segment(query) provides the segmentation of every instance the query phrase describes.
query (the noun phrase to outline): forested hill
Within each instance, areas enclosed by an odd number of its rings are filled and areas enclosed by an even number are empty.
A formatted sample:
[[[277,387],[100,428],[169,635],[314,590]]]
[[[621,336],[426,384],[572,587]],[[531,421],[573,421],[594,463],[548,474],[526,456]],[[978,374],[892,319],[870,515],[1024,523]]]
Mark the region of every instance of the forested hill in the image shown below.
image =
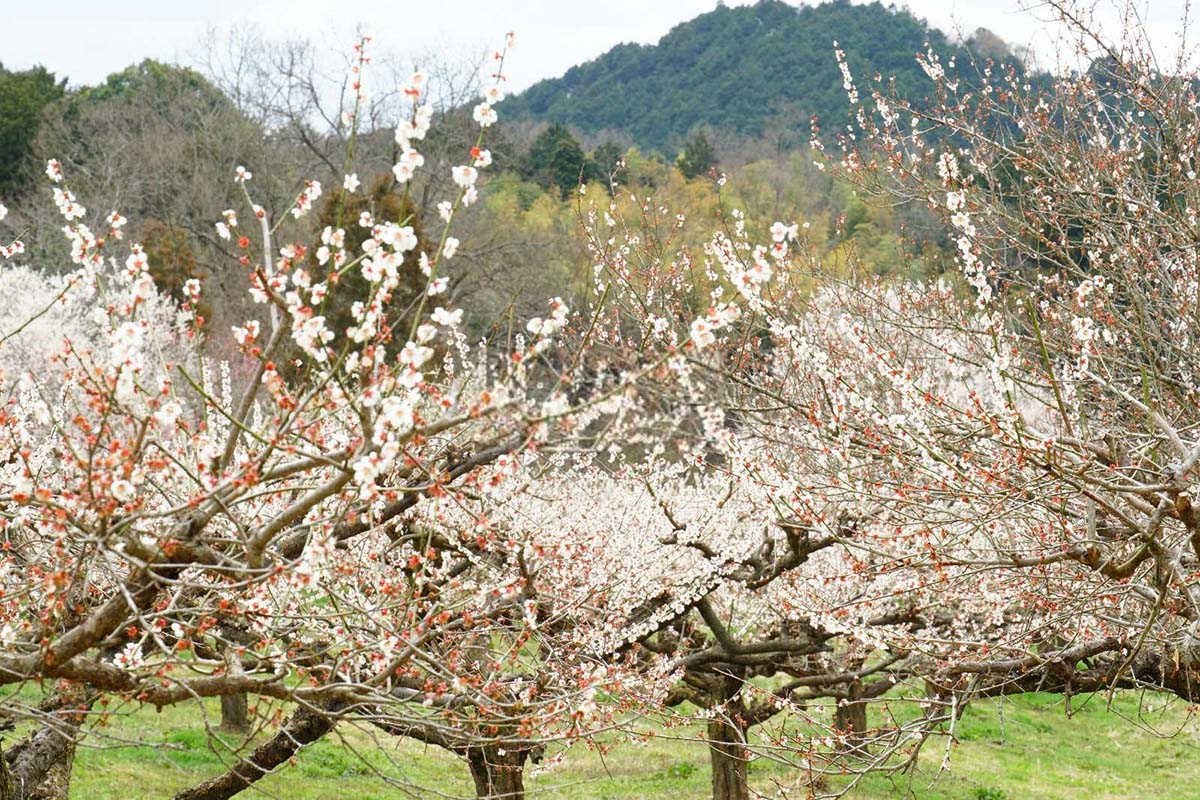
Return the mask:
[[[845,51],[852,70],[859,78],[879,72],[895,77],[897,90],[909,97],[923,97],[932,85],[913,58],[928,45],[944,55],[962,51],[950,45],[945,35],[908,12],[879,4],[852,5],[846,0],[801,7],[776,0],[763,0],[752,7],[719,7],[675,27],[655,45],[621,44],[594,60],[571,68],[560,78],[544,80],[504,102],[502,116],[564,123],[586,132],[617,130],[629,134],[639,146],[671,154],[694,126],[701,124],[758,136],[772,119],[794,126],[803,125],[815,114],[828,131],[848,121],[849,107],[833,52],[834,39]],[[983,29],[968,44],[990,56],[1004,53],[1004,43]]]

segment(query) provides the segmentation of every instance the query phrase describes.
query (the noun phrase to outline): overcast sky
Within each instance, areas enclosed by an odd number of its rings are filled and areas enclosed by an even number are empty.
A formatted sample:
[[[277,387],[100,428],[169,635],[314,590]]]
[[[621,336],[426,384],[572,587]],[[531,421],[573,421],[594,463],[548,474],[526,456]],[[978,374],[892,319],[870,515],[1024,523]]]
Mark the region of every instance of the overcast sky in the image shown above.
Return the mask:
[[[344,17],[347,8],[375,34],[383,47],[402,52],[426,50],[434,42],[466,49],[501,42],[505,31],[515,30],[519,41],[507,68],[510,90],[519,90],[540,79],[560,75],[570,66],[595,57],[619,42],[655,42],[674,25],[713,8],[717,0],[443,0],[357,0],[341,4],[342,19],[331,17],[329,0],[4,0],[0,0],[0,25],[4,32],[0,60],[10,70],[41,64],[76,85],[98,83],[108,74],[147,57],[194,64],[199,38],[207,28],[250,23],[281,38],[297,34],[316,39],[327,39],[331,47],[345,50],[354,25]],[[1045,11],[1025,12],[1030,0],[902,0],[897,3],[950,34],[986,26],[1011,44],[1032,46],[1046,58],[1052,55]],[[1168,48],[1175,43],[1184,0],[1138,0],[1137,6],[1159,44]],[[727,0],[727,5],[744,5],[736,0]]]

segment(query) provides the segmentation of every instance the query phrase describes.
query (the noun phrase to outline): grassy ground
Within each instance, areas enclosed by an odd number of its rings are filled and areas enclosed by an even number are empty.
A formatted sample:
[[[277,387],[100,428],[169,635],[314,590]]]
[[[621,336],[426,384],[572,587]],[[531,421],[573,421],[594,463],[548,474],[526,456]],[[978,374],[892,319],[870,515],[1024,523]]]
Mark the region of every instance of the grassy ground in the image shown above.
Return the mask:
[[[1181,704],[1164,708],[1160,698],[1121,694],[1109,710],[1103,697],[1073,699],[1073,716],[1067,719],[1061,697],[1035,695],[973,705],[958,724],[950,772],[938,774],[945,740],[933,742],[924,752],[919,773],[892,778],[877,776],[861,782],[849,796],[855,798],[905,798],[969,800],[1167,798],[1200,798],[1200,730]],[[360,800],[406,797],[432,798],[469,795],[471,789],[465,765],[442,751],[407,741],[385,740],[364,764],[347,747],[370,745],[366,734],[349,730],[346,742],[323,740],[301,753],[295,766],[262,781],[259,795],[296,800]],[[198,709],[176,708],[157,714],[150,709],[115,721],[107,730],[115,737],[139,737],[157,746],[82,749],[77,756],[71,796],[80,800],[121,800],[164,797],[222,771],[222,756],[209,747]],[[559,764],[533,770],[527,782],[531,798],[549,800],[686,800],[707,798],[709,775],[705,746],[697,742],[657,736],[644,745],[625,745],[604,754],[580,746],[570,750]],[[797,786],[797,771],[765,760],[751,763],[751,784],[769,796],[782,797],[778,787]],[[1148,725],[1177,735],[1166,739],[1149,730]],[[210,720],[216,720],[216,704],[205,707]],[[801,790],[785,796],[803,797]]]

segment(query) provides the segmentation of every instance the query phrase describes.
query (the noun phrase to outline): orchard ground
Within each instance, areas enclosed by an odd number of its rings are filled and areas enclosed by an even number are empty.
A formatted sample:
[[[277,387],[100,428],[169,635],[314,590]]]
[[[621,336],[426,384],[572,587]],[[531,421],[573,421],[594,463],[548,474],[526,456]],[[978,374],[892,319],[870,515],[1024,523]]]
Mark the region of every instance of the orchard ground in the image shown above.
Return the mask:
[[[1184,705],[1126,691],[1109,700],[1104,694],[1071,698],[1071,717],[1067,717],[1062,696],[1034,694],[972,704],[957,725],[955,750],[950,771],[937,775],[946,739],[932,740],[923,752],[920,771],[912,776],[869,775],[848,797],[965,800],[1168,798],[1200,798],[1200,726]],[[302,800],[460,797],[472,794],[466,765],[445,752],[407,739],[386,748],[392,758],[404,767],[402,775],[355,730],[340,738],[330,736],[301,752],[295,767],[260,782],[261,796]],[[151,708],[113,721],[106,731],[114,737],[159,742],[158,746],[79,750],[75,764],[70,797],[79,800],[125,800],[129,798],[162,798],[224,770],[223,759],[209,747],[198,708],[178,705],[156,714]],[[526,784],[530,797],[551,800],[688,800],[709,797],[709,768],[705,745],[687,738],[698,735],[697,727],[658,732],[646,745],[623,744],[605,755],[581,745],[570,750],[565,761],[549,769],[532,768]],[[768,796],[778,796],[779,787],[795,787],[799,772],[761,758],[750,765],[751,786]],[[408,781],[408,787],[389,787],[380,781],[375,771]],[[215,701],[204,709],[212,725],[220,719]],[[369,753],[365,763],[350,750],[356,744]],[[802,789],[787,796],[803,797]]]

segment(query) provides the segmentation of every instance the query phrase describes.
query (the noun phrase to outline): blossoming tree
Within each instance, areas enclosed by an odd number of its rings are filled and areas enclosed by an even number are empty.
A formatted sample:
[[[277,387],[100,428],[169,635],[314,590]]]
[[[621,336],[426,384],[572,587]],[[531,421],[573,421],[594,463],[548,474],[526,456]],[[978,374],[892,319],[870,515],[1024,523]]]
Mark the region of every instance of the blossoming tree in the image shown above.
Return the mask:
[[[878,87],[861,103],[847,68],[847,88],[860,110],[836,168],[899,201],[924,203],[942,215],[954,237],[962,281],[898,293],[896,302],[871,302],[872,314],[887,324],[862,327],[863,357],[902,405],[897,415],[857,422],[854,432],[896,469],[859,493],[894,509],[909,508],[915,524],[927,527],[928,580],[956,575],[983,588],[1001,626],[957,632],[953,648],[940,648],[926,668],[935,686],[963,698],[1038,690],[1071,693],[1134,687],[1164,690],[1191,702],[1195,699],[1197,520],[1192,507],[1196,464],[1195,379],[1197,144],[1195,67],[1182,55],[1171,64],[1157,58],[1142,29],[1132,26],[1112,40],[1081,4],[1049,3],[1066,27],[1081,65],[1068,65],[1053,79],[1029,77],[1016,65],[979,64],[970,76],[928,53],[920,57],[939,101],[924,112]],[[957,398],[937,389],[936,371],[968,370],[985,379]]]
[[[302,747],[346,726],[423,740],[463,756],[481,797],[522,797],[524,765],[550,739],[576,739],[691,699],[705,722],[716,798],[748,798],[746,760],[759,754],[793,758],[809,772],[904,768],[972,697],[1036,690],[1164,689],[1192,701],[1200,674],[1200,513],[1193,506],[1200,271],[1195,254],[1199,128],[1193,73],[1158,69],[1136,40],[1038,89],[1016,67],[983,66],[969,84],[924,55],[939,103],[919,110],[879,90],[860,97],[848,66],[842,72],[858,116],[836,168],[862,184],[935,209],[954,233],[961,276],[927,284],[828,278],[801,226],[776,223],[758,245],[737,212],[696,253],[679,243],[686,220],[635,194],[636,221],[621,220],[615,203],[581,212],[596,279],[582,313],[561,298],[496,341],[469,342],[445,292],[459,244],[454,225],[476,200],[502,78],[472,110],[480,137],[448,174],[455,193],[438,203],[435,227],[370,212],[309,228],[324,187],[310,179],[277,219],[254,201],[253,163],[233,175],[245,203],[212,223],[235,254],[259,313],[231,330],[237,362],[215,362],[200,349],[202,283],[188,282],[182,307],[160,296],[118,210],[90,214],[57,161],[46,166],[74,270],[29,294],[37,303],[0,330],[0,536],[0,685],[8,688],[0,707],[23,737],[0,757],[0,799],[64,794],[75,742],[103,735],[113,715],[220,697],[252,697],[254,727],[233,747],[204,720],[229,769],[176,795],[189,800],[231,797],[285,764]],[[407,85],[412,113],[396,128],[395,184],[411,186],[431,120],[424,74]],[[369,58],[366,39],[354,50],[352,142]],[[928,695],[915,699],[889,689],[922,678]],[[359,193],[363,185],[348,158],[341,193]],[[748,731],[782,713],[789,722],[752,740]],[[1089,26],[1072,6],[1058,9],[1085,37]],[[5,238],[0,255],[19,258],[22,242]],[[871,719],[864,704],[892,695]]]
[[[251,295],[265,312],[232,329],[242,363],[212,364],[195,346],[200,282],[185,287],[191,301],[176,311],[157,295],[139,244],[122,249],[124,218],[113,211],[97,231],[56,161],[46,167],[76,270],[57,283],[47,304],[6,334],[4,346],[12,353],[41,319],[86,319],[85,335],[64,335],[40,364],[8,362],[2,420],[4,558],[1,683],[42,689],[7,696],[5,714],[36,725],[3,759],[5,796],[32,796],[83,735],[103,736],[105,720],[126,710],[244,694],[254,697],[259,721],[292,708],[276,734],[230,762],[229,771],[178,795],[187,798],[231,797],[343,722],[430,740],[488,743],[503,729],[533,741],[587,725],[574,711],[596,679],[566,653],[550,647],[534,668],[524,664],[533,627],[524,615],[522,545],[502,535],[474,499],[502,493],[534,469],[541,450],[573,439],[579,426],[601,416],[616,434],[640,372],[621,370],[574,393],[578,363],[558,350],[572,313],[559,299],[505,349],[472,346],[459,329],[463,311],[438,305],[456,249],[452,221],[476,200],[478,174],[490,161],[482,136],[494,120],[500,78],[475,111],[480,139],[452,174],[457,193],[439,208],[444,224],[436,249],[418,254],[426,291],[403,316],[388,312],[405,258],[418,244],[409,219],[346,219],[369,232],[359,252],[347,252],[343,227],[325,227],[315,257],[327,277],[318,281],[308,269],[304,219],[323,192],[316,180],[302,185],[288,214],[273,220],[253,199],[253,170],[237,167],[246,208],[226,210],[214,230],[239,248]],[[423,74],[411,80],[412,116],[397,129],[396,181],[404,184],[423,161],[417,148],[430,124]],[[324,305],[350,270],[362,275],[368,291],[350,304],[353,324],[338,330],[329,326]],[[435,525],[450,507],[472,506],[469,524],[448,531]],[[354,89],[360,92],[369,60],[364,39],[356,50]],[[513,785],[485,774],[482,791],[489,795]],[[5,243],[5,257],[21,255],[17,240]],[[359,189],[349,168],[343,190]]]

